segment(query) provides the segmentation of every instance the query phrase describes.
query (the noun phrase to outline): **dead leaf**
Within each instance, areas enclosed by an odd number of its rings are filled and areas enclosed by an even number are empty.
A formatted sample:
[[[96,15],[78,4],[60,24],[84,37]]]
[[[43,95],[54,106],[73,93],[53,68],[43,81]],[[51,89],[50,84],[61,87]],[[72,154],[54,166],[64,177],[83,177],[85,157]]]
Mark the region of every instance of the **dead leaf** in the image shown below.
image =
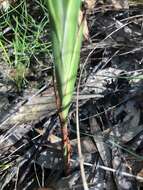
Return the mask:
[[[96,1],[97,0],[85,0],[85,2],[87,5],[87,7],[90,11],[94,9]]]
[[[85,18],[84,22],[83,33],[85,39],[88,40],[89,40],[89,31],[86,18]],[[83,15],[83,11],[80,10],[78,22],[79,25],[79,27],[83,19],[84,13]]]
[[[7,10],[8,9],[10,5],[8,0],[0,0],[0,9]]]
[[[124,9],[128,9],[129,8],[128,1],[129,0],[109,0],[111,1],[108,0],[107,3],[109,1],[110,4],[117,10]]]
[[[137,175],[137,177],[142,177],[138,180],[141,182],[143,182],[143,169],[141,169]],[[141,178],[142,178],[142,179],[141,180]]]

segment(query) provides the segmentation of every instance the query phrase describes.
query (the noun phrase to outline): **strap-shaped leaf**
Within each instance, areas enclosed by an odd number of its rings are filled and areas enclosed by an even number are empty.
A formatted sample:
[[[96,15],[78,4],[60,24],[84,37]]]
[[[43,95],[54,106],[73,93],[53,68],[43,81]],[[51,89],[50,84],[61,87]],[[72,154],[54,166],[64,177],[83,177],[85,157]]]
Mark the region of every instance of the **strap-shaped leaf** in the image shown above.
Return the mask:
[[[54,56],[55,71],[57,84],[57,88],[60,101],[60,108],[62,108],[62,117],[66,120],[72,96],[74,89],[76,78],[79,60],[81,42],[82,40],[82,26],[78,27],[78,19],[80,8],[81,0],[45,0],[46,5],[47,5],[50,17],[50,22],[52,29],[53,54]]]

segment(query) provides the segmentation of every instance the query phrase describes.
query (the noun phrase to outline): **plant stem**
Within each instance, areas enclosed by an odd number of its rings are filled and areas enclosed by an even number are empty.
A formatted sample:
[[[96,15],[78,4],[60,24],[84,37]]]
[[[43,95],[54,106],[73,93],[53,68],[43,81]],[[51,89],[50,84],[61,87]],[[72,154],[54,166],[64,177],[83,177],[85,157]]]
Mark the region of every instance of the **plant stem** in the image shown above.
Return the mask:
[[[66,175],[68,175],[70,171],[70,164],[71,152],[71,148],[69,136],[67,124],[67,121],[63,122],[61,120],[61,124],[62,140],[62,145],[63,153],[64,167],[64,171]]]
[[[61,131],[62,139],[62,143],[61,145],[63,153],[64,169],[65,174],[68,175],[70,170],[70,165],[71,151],[70,138],[69,140],[68,125],[67,118],[64,118],[62,112],[61,107],[60,98],[58,94],[56,81],[55,78],[55,74],[53,71],[53,77],[54,91],[55,95],[56,103],[57,108],[60,121]]]

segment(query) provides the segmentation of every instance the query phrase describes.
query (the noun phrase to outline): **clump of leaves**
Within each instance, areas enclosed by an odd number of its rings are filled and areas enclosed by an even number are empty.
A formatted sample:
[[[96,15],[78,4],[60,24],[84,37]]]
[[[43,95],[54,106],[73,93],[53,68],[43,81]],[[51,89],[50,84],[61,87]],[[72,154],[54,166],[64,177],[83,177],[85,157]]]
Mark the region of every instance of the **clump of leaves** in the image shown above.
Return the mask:
[[[81,4],[81,0],[45,0],[45,4],[47,5],[49,13],[52,35],[53,51],[55,71],[56,83],[55,87],[57,103],[58,110],[62,128],[63,141],[64,153],[64,158],[68,164],[70,153],[70,149],[67,126],[67,119],[73,93],[76,79],[80,55],[80,50],[82,39],[83,21],[79,27],[78,24],[78,18]]]

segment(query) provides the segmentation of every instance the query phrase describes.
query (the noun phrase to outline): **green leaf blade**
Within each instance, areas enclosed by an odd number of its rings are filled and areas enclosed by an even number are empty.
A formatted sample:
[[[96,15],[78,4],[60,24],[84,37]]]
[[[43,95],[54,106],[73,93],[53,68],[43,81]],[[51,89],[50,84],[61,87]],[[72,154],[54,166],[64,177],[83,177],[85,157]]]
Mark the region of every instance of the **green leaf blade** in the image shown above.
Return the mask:
[[[60,101],[60,107],[62,111],[62,117],[66,120],[68,113],[74,89],[76,78],[77,73],[80,54],[80,49],[82,38],[82,28],[84,27],[78,27],[78,19],[80,8],[81,0],[45,0],[45,2],[48,8],[50,17],[50,21],[52,29],[53,52],[54,57],[55,71],[57,84],[57,88]]]

